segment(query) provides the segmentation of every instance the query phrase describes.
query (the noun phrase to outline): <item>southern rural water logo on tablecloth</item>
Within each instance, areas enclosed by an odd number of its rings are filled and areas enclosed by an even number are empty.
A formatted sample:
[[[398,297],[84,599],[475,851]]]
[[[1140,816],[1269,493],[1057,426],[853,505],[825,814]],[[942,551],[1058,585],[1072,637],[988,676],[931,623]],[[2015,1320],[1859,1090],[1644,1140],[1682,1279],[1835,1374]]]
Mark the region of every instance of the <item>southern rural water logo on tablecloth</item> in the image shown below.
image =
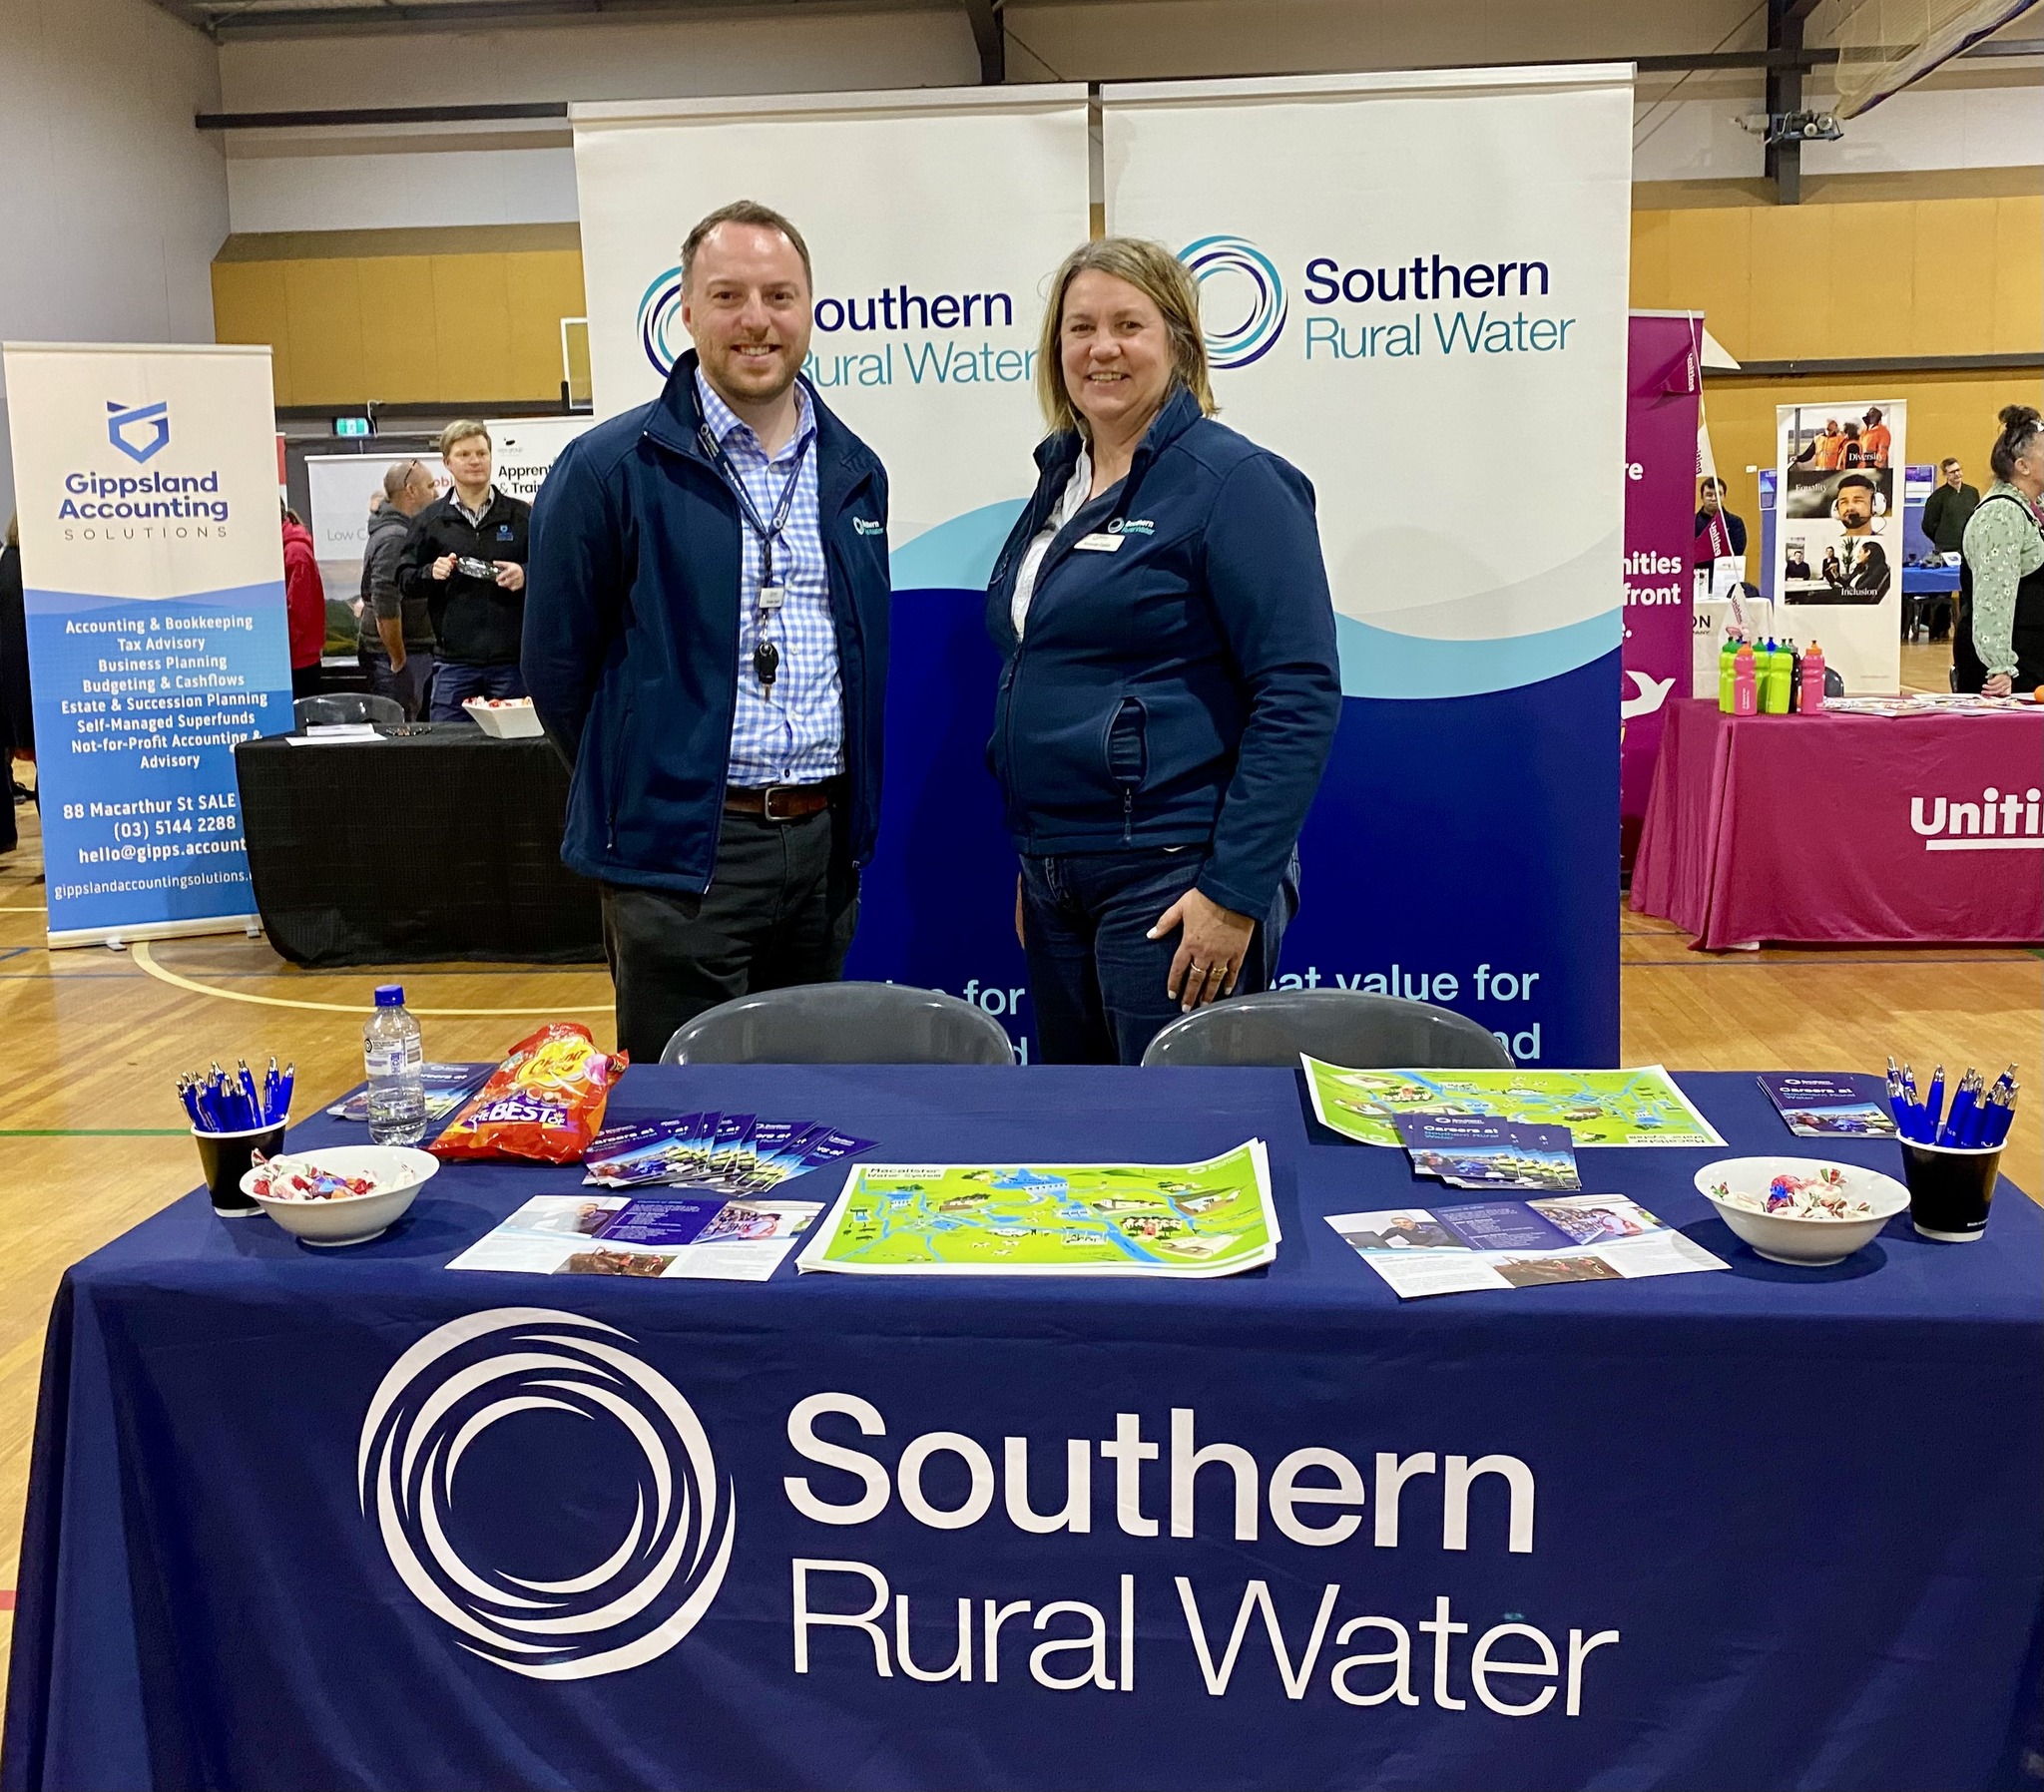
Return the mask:
[[[1362,1707],[1423,1705],[1430,1684],[1434,1709],[1568,1720],[1584,1713],[1620,1630],[1531,1612],[1522,1567],[1535,1551],[1536,1477],[1520,1457],[1228,1440],[1193,1407],[1097,1415],[1108,1436],[1031,1437],[989,1416],[986,1436],[899,1424],[858,1394],[823,1390],[794,1399],[780,1428],[797,1472],[773,1475],[773,1494],[815,1532],[816,1551],[769,1564],[750,1558],[748,1616],[721,1648],[751,1648],[763,1583],[786,1587],[792,1672],[844,1682],[1007,1684],[1059,1693],[1136,1693],[1142,1660],[1165,1653],[1217,1698],[1234,1691]],[[381,1381],[359,1429],[357,1496],[405,1589],[473,1655],[532,1680],[581,1681],[645,1665],[668,1653],[705,1619],[733,1562],[735,1493],[689,1400],[614,1327],[562,1310],[505,1306],[444,1323],[406,1350]],[[1387,1551],[1454,1565],[1480,1553],[1486,1585],[1451,1595],[1385,1573]],[[887,1547],[857,1542],[864,1526],[907,1520],[930,1534],[911,1562],[856,1560]],[[1100,1562],[1097,1543],[1061,1571],[1053,1539],[1118,1537],[1127,1560]],[[527,1425],[575,1419],[571,1444],[537,1448]],[[899,1593],[949,1563],[958,1586]]]
[[[480,1312],[437,1328],[404,1354],[380,1384],[362,1425],[356,1473],[362,1512],[373,1519],[401,1580],[424,1607],[460,1633],[462,1648],[513,1672],[536,1679],[577,1680],[618,1672],[660,1657],[693,1629],[717,1595],[729,1565],[734,1537],[734,1503],[694,1409],[673,1384],[630,1352],[630,1335],[573,1313],[541,1308],[501,1308]],[[591,1569],[558,1578],[525,1578],[463,1560],[449,1538],[455,1472],[465,1454],[491,1427],[516,1414],[552,1411],[619,1426],[637,1449],[635,1511],[620,1544]]]

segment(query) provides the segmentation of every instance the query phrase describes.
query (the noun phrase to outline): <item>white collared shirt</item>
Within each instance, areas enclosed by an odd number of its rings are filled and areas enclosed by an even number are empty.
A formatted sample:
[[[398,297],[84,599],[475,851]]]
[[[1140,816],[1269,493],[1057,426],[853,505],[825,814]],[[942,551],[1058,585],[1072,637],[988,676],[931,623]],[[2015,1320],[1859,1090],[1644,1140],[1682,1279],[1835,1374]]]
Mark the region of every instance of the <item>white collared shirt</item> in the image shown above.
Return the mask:
[[[1030,543],[1018,573],[1011,600],[1011,624],[1018,641],[1023,637],[1028,613],[1043,560],[1056,535],[1086,504],[1092,486],[1093,470],[1089,449],[1082,445],[1075,468],[1065,489],[1042,527]]]

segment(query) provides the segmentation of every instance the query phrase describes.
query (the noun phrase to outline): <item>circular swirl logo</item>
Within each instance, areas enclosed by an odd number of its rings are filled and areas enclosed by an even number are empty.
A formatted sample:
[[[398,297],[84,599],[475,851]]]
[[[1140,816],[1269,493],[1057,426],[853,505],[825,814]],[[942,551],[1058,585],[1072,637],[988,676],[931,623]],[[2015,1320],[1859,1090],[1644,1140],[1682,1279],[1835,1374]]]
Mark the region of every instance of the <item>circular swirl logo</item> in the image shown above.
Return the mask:
[[[677,356],[676,342],[684,332],[681,320],[683,286],[681,268],[676,266],[663,271],[651,282],[639,302],[637,324],[639,340],[649,362],[664,379],[671,373]]]
[[[358,1453],[358,1494],[405,1585],[424,1607],[460,1634],[461,1646],[507,1670],[535,1679],[576,1680],[624,1671],[659,1657],[688,1634],[715,1600],[730,1562],[735,1516],[732,1489],[720,1482],[707,1436],[691,1405],[670,1382],[627,1350],[631,1336],[578,1314],[541,1308],[501,1308],[482,1311],[439,1327],[405,1352],[380,1384],[363,1422]],[[563,1579],[529,1579],[461,1559],[449,1537],[456,1473],[465,1453],[489,1428],[514,1415],[551,1410],[621,1427],[634,1448],[636,1509],[622,1540],[595,1545],[593,1567]]]
[[[1211,366],[1217,369],[1241,368],[1261,358],[1277,343],[1287,317],[1287,303],[1282,281],[1273,260],[1248,240],[1235,235],[1221,234],[1206,236],[1186,246],[1179,254],[1201,290],[1203,332]],[[1221,311],[1239,312],[1237,320],[1217,327],[1211,319]],[[1210,293],[1210,282],[1220,282]]]

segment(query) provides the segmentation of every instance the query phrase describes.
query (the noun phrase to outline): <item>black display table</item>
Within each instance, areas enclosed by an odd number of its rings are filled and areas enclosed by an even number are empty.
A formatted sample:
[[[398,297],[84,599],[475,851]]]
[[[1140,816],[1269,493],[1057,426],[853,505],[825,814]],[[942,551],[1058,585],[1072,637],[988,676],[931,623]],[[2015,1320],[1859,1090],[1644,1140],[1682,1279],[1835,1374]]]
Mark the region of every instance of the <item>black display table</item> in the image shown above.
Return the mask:
[[[500,740],[462,722],[423,726],[372,741],[292,745],[282,736],[248,741],[235,748],[248,854],[257,907],[272,944],[290,962],[310,966],[469,960],[581,963],[603,958],[598,887],[564,868],[559,858],[568,782],[566,770],[545,739]]]

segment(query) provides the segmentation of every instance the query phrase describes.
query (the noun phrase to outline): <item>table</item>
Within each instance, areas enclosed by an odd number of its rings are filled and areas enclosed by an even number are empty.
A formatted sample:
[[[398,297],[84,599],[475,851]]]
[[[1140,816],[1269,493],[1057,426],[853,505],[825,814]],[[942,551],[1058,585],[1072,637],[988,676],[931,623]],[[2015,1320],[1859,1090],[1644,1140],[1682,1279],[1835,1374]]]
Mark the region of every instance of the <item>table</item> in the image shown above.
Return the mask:
[[[1722,714],[1709,699],[1671,700],[1631,886],[1631,907],[1676,922],[1714,952],[1763,940],[1844,944],[1925,942],[2032,943],[2044,938],[2044,843],[2034,791],[2044,779],[2044,711],[1883,717],[1837,714],[1740,717]],[[1990,786],[1998,797],[1991,835],[1979,810]],[[2001,806],[2007,792],[2018,798],[2012,811]]]
[[[603,957],[597,886],[569,871],[559,860],[568,784],[567,771],[544,738],[499,740],[467,722],[413,725],[422,731],[375,741],[291,746],[283,735],[245,742],[235,749],[251,874],[257,906],[270,941],[285,959],[306,966],[463,961],[595,962]]]
[[[904,1157],[1183,1160],[1265,1137],[1285,1240],[1271,1269],[1209,1284],[781,1275],[765,1285],[453,1274],[439,1267],[530,1193],[574,1189],[575,1169],[450,1165],[384,1240],[337,1254],[299,1248],[263,1220],[221,1222],[191,1196],[72,1269],[53,1310],[31,1484],[0,1783],[6,1787],[1142,1788],[2011,1787],[2036,1736],[2044,1327],[2036,1269],[2044,1215],[2005,1183],[1982,1243],[1937,1246],[1896,1223],[1844,1266],[1797,1272],[1747,1253],[1690,1185],[1711,1150],[1584,1151],[1585,1186],[1629,1190],[1729,1262],[1729,1272],[1398,1302],[1321,1217],[1422,1199],[1400,1153],[1343,1142],[1316,1127],[1291,1071],[649,1066],[626,1074],[613,1119],[710,1106],[856,1125]],[[426,1412],[435,1389],[519,1353],[609,1364],[634,1416],[682,1430],[662,1387],[702,1426],[701,1459],[669,1447],[681,1485],[717,1499],[705,1546],[652,1608],[586,1648],[677,1608],[686,1635],[643,1665],[584,1678],[531,1679],[480,1657],[406,1589],[374,1518],[388,1440],[418,1438],[420,1474],[459,1454],[445,1525],[450,1552],[533,1582],[582,1576],[656,1500],[628,1431],[532,1407],[464,1443]],[[1797,1151],[1751,1076],[1682,1079],[1736,1150]],[[1470,1659],[1541,1663],[1534,1629],[1558,1652],[1555,1678],[1486,1673],[1490,1698],[1539,1712],[1512,1718],[1481,1702]],[[1369,1483],[1362,1513],[1308,1500],[1335,1488],[1337,1450]],[[1408,1703],[1355,1704],[1392,1684],[1397,1623],[1411,1643]],[[1464,1539],[1449,1535],[1447,1480],[1475,1470]],[[399,1548],[431,1548],[422,1505],[391,1518]],[[1020,1458],[1036,1532],[1017,1526],[1007,1464]],[[1893,1144],[1838,1142],[1830,1155],[1893,1166]],[[1067,1506],[1074,1438],[1091,1494]],[[959,1601],[968,1601],[969,1675],[957,1674]],[[321,1118],[293,1142],[360,1135]],[[1193,1449],[1192,1499],[1170,1491]],[[1516,1498],[1531,1550],[1509,1547]]]
[[[1922,567],[1905,564],[1902,570],[1902,635],[1904,640],[1913,640],[1919,631],[1926,629],[1932,642],[1948,638],[1960,584],[1960,569],[1946,566]]]

